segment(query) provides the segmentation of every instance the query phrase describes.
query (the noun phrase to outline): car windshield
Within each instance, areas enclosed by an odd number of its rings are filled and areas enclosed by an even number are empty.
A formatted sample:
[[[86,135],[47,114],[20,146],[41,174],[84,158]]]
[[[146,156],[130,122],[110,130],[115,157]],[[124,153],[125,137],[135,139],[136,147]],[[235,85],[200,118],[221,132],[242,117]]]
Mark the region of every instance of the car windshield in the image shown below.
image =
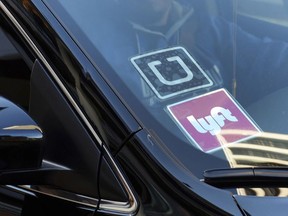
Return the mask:
[[[143,127],[147,131],[172,154],[196,174],[225,162],[227,167],[268,166],[286,166],[288,162],[288,96],[288,0],[84,0],[66,0],[50,1],[46,0],[46,4],[78,45],[107,81],[115,92]],[[242,191],[243,194],[252,192]]]

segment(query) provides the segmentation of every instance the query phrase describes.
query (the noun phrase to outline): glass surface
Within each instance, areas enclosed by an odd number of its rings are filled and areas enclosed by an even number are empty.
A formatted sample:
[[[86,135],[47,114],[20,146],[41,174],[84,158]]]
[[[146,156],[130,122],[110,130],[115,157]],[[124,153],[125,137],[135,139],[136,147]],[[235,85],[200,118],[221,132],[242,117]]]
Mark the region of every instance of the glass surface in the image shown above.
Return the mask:
[[[198,170],[212,168],[216,159],[226,161],[227,166],[234,167],[257,166],[287,166],[288,162],[288,103],[287,99],[288,87],[288,5],[286,0],[85,0],[66,0],[50,1],[46,0],[46,4],[99,71],[143,126],[160,139],[173,154],[185,164],[190,164],[182,152],[198,155],[196,160],[206,159],[205,164]],[[257,190],[252,189],[245,194],[252,194]],[[186,165],[193,171],[193,166]]]

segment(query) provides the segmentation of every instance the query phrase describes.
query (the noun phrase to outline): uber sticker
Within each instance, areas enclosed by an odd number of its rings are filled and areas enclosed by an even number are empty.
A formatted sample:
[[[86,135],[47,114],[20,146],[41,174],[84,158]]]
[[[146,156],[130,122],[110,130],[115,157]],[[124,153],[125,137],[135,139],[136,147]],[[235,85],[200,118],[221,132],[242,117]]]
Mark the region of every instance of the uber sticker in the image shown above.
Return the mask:
[[[188,52],[182,47],[175,47],[172,48],[161,50],[138,56],[131,58],[132,63],[157,96],[161,99],[166,99],[173,96],[186,92],[194,90],[211,86],[213,83],[207,75],[201,68]]]
[[[200,149],[206,152],[218,149],[223,145],[242,141],[258,134],[260,130],[249,117],[237,104],[225,89],[221,89],[216,91],[168,106],[168,109],[179,126],[183,129],[184,133],[198,145]]]

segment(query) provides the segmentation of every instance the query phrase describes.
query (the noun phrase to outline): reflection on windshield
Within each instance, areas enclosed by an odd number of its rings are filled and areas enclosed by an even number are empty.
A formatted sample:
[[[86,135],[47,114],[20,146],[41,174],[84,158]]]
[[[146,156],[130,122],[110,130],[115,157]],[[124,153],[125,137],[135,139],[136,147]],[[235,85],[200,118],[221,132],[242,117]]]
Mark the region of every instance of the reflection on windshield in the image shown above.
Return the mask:
[[[232,168],[255,167],[283,167],[288,165],[288,135],[279,134],[273,133],[267,133],[263,132],[260,135],[239,143],[228,144],[223,147],[224,152],[229,161]],[[237,190],[239,195],[273,196],[288,196],[288,188],[242,188]],[[234,134],[243,133],[247,134],[252,133],[254,134],[254,131],[225,131],[222,133],[229,134]]]
[[[270,167],[277,166],[288,166],[288,135],[277,134],[273,133],[268,133],[262,132],[261,134],[248,140],[237,143],[228,144],[223,147],[226,155],[230,162],[231,167],[237,168],[251,166],[266,166]],[[247,134],[250,132],[248,131],[224,131],[224,133],[234,134],[238,132]]]
[[[246,188],[244,189],[238,189],[239,194],[242,195],[247,195],[263,197],[266,196],[286,197],[288,197],[288,189],[286,188]]]

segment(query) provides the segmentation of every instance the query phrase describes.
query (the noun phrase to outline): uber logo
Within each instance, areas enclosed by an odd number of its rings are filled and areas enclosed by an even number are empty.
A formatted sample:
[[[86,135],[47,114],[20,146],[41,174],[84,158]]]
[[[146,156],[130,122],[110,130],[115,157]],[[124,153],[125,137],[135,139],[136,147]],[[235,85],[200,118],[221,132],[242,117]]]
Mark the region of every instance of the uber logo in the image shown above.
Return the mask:
[[[201,68],[188,52],[182,47],[176,47],[172,48],[161,50],[154,52],[131,58],[132,63],[141,75],[157,96],[161,99],[166,99],[173,96],[186,92],[194,90],[211,86],[213,83],[205,72]]]

